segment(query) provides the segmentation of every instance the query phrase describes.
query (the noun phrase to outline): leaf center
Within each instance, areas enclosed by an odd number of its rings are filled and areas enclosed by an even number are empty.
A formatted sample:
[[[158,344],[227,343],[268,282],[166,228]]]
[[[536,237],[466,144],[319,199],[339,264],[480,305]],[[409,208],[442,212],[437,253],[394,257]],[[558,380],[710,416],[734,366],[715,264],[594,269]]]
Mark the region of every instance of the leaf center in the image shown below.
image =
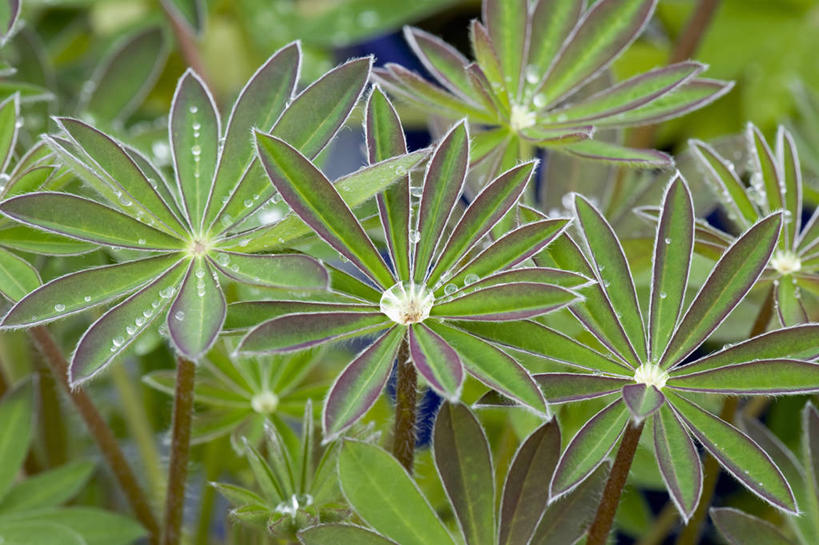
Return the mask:
[[[251,400],[251,407],[257,414],[268,415],[274,413],[278,407],[279,399],[277,395],[270,391],[266,390],[254,395]]]
[[[658,390],[664,387],[669,377],[668,373],[658,365],[651,363],[643,364],[636,370],[633,378],[636,383],[641,383],[650,386],[655,386]]]
[[[434,302],[434,297],[432,293],[425,285],[408,282],[400,282],[383,292],[380,302],[380,311],[397,324],[408,325],[421,322],[428,318]]]
[[[511,106],[510,119],[510,126],[515,132],[519,132],[524,129],[531,127],[536,124],[536,116],[535,112],[529,110],[525,105],[514,104]]]
[[[770,262],[771,267],[775,269],[779,273],[784,276],[801,270],[801,261],[796,253],[789,251],[782,251],[780,250],[775,253]]]

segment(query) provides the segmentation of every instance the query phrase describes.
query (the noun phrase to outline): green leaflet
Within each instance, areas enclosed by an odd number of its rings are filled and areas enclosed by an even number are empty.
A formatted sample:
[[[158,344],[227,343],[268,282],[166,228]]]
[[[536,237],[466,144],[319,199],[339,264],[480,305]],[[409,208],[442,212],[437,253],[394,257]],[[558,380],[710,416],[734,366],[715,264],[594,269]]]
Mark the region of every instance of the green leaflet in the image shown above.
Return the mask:
[[[734,427],[673,392],[667,390],[666,394],[669,401],[685,422],[690,431],[709,453],[713,455],[727,471],[752,492],[770,504],[789,513],[795,513],[797,509],[793,495],[788,484],[769,456],[744,434]]]
[[[783,201],[786,217],[791,219],[784,224],[785,235],[783,242],[786,247],[795,247],[801,224],[802,196],[802,177],[798,154],[793,138],[788,130],[780,126],[777,133],[777,156],[782,170],[781,175],[783,184]]]
[[[407,174],[398,183],[378,195],[379,214],[388,244],[393,265],[398,278],[410,278],[409,237],[409,221],[410,211],[409,178]],[[366,108],[365,127],[369,162],[374,163],[388,159],[394,156],[406,153],[406,144],[403,129],[397,113],[384,93],[376,85],[369,96]]]
[[[626,335],[638,361],[646,361],[647,357],[646,337],[642,317],[630,268],[621,245],[612,228],[600,212],[586,199],[577,196],[574,201],[577,215],[583,230],[585,240],[588,245],[591,257],[596,265],[597,276]]]
[[[682,178],[678,177],[667,187],[662,212],[655,237],[649,318],[649,331],[650,353],[653,358],[659,357],[662,353],[675,329],[682,307],[688,280],[694,240],[694,211],[690,193]]]
[[[747,129],[748,138],[753,150],[752,156],[755,166],[755,171],[761,175],[765,194],[767,202],[766,212],[772,212],[783,208],[784,202],[782,193],[784,182],[780,183],[780,172],[772,151],[765,140],[758,128],[751,124],[748,124]]]
[[[338,524],[324,524],[311,527],[299,533],[299,539],[305,545],[334,545],[342,543],[354,543],[357,545],[399,545],[393,541],[383,537],[376,533],[366,529],[354,526]]]
[[[712,271],[686,312],[658,363],[664,368],[668,368],[678,363],[699,346],[738,304],[754,284],[766,265],[776,243],[782,222],[780,214],[773,214],[758,222],[744,234],[725,252]]]
[[[344,441],[339,456],[339,477],[343,493],[356,511],[367,523],[387,537],[402,545],[454,545],[452,538],[435,512],[402,466],[384,450],[374,445],[355,441]]]
[[[39,274],[35,268],[27,261],[0,247],[0,295],[13,302],[16,302],[35,289],[42,283]]]
[[[736,173],[731,164],[724,160],[712,147],[705,143],[694,139],[690,144],[695,156],[704,165],[711,176],[706,178],[715,180],[718,186],[718,191],[725,191],[730,198],[724,204],[729,204],[732,210],[728,211],[735,214],[735,219],[743,228],[747,228],[759,219],[759,215],[747,194],[745,186]]]
[[[694,373],[673,373],[666,386],[683,390],[713,393],[728,393],[736,395],[775,395],[809,393],[819,390],[819,364],[783,359],[762,359],[745,363],[729,365]],[[684,371],[688,366],[680,368]]]
[[[6,172],[12,157],[17,138],[18,128],[16,124],[19,114],[19,95],[15,94],[0,103],[0,172]],[[5,188],[0,190],[1,194]]]
[[[582,141],[560,145],[559,149],[573,155],[586,158],[628,166],[644,168],[653,167],[667,167],[673,165],[673,159],[668,155],[662,152],[654,150],[635,149],[599,140],[580,140]]]
[[[458,354],[443,338],[422,323],[410,325],[408,333],[409,348],[412,361],[419,372],[434,389],[450,401],[454,402],[460,397],[461,389],[464,378],[463,367]]]
[[[91,200],[62,193],[43,192],[23,195],[9,199],[0,204],[0,211],[21,222],[44,230],[62,234],[77,239],[111,246],[147,250],[174,250],[183,248],[183,241],[108,207]]]
[[[457,353],[465,369],[476,378],[488,386],[497,390],[504,395],[519,402],[541,414],[548,411],[541,392],[527,370],[504,352],[492,345],[462,330],[448,326],[434,320],[428,320],[425,324],[443,338]]]
[[[262,323],[287,314],[315,312],[357,312],[370,313],[378,311],[378,306],[344,302],[315,302],[282,300],[284,301],[245,301],[229,304],[224,330],[240,330],[252,328]]]
[[[732,508],[711,508],[710,515],[712,520],[719,533],[731,545],[743,545],[752,543],[756,545],[794,545],[794,542],[786,538],[780,530],[770,523],[766,521]]]
[[[566,494],[588,477],[603,461],[622,434],[628,421],[629,413],[623,402],[618,399],[598,413],[584,425],[572,439],[566,448],[555,471],[550,487],[550,493],[553,498]]]
[[[0,245],[14,250],[45,255],[77,255],[87,253],[96,249],[96,245],[66,237],[50,232],[42,231],[26,225],[16,224],[0,230]]]
[[[552,403],[558,403],[575,401],[600,397],[618,392],[626,385],[633,385],[632,379],[626,378],[606,376],[593,374],[573,373],[541,373],[534,376],[547,400]]]
[[[28,478],[13,486],[0,502],[0,519],[5,514],[9,513],[51,508],[59,505],[75,496],[87,482],[95,468],[92,462],[79,460],[71,462]]]
[[[493,479],[487,477],[493,474],[492,462],[488,441],[480,424],[474,415],[464,405],[445,403],[439,412],[435,422],[433,437],[435,464],[463,533],[467,545],[495,545],[496,528],[495,521],[495,492]]]
[[[552,311],[570,304],[578,299],[574,293],[558,286],[529,282],[517,282],[496,285],[472,291],[466,290],[465,294],[448,301],[434,305],[429,316],[466,320],[479,320],[498,321],[526,319]]]
[[[517,97],[519,92],[522,81],[523,66],[527,36],[528,0],[484,0],[483,5],[483,17],[491,40],[497,54],[506,87],[511,97]]]
[[[425,283],[433,256],[442,237],[442,233],[460,195],[464,185],[469,161],[469,135],[466,123],[462,122],[456,125],[442,138],[429,162],[424,178],[423,191],[419,205],[417,225],[415,229],[417,234],[413,272],[413,280],[417,283]]]
[[[465,71],[469,61],[456,49],[437,37],[422,30],[411,27],[404,27],[404,36],[414,53],[428,70],[454,93],[468,100],[472,98],[476,92],[473,88]]]
[[[41,521],[10,521],[4,523],[0,529],[0,536],[3,540],[4,545],[52,545],[56,543],[63,545],[86,545],[86,542],[79,533],[64,525]]]
[[[10,513],[1,517],[0,527],[12,521],[22,523],[57,525],[70,530],[83,537],[82,545],[127,545],[140,538],[145,536],[145,530],[131,518],[95,508],[74,506],[20,513]],[[50,543],[58,543],[63,544],[62,540]],[[25,540],[24,544],[31,543]]]
[[[393,276],[359,222],[334,187],[310,161],[287,143],[275,137],[257,133],[257,146],[263,164],[273,184],[295,213],[341,254],[347,257],[362,271],[386,289],[393,285]]]
[[[218,156],[218,144],[221,132],[219,116],[214,100],[202,79],[196,73],[188,69],[178,83],[171,106],[169,130],[176,179],[190,226],[197,232],[201,229],[204,214],[210,194]]]
[[[165,272],[182,259],[179,253],[146,258],[123,263],[92,268],[63,276],[49,282],[30,293],[16,304],[3,319],[2,327],[20,327],[43,323],[63,317],[111,300],[134,290]]]
[[[527,542],[538,523],[549,500],[549,484],[560,454],[561,434],[555,419],[543,424],[524,440],[513,458],[504,484],[500,510],[498,545],[514,545]]]
[[[295,288],[303,290],[315,290],[327,288],[328,283],[328,274],[316,260],[308,256],[295,254],[265,255],[252,255],[230,252],[222,252],[216,251],[209,261],[224,274],[242,283],[277,288]]]
[[[525,75],[525,89],[531,93],[541,81],[548,69],[554,61],[559,50],[568,36],[579,20],[585,4],[582,0],[538,0],[531,15],[528,59]]]
[[[226,313],[226,303],[215,274],[204,258],[198,257],[192,260],[185,278],[180,286],[178,295],[171,305],[168,314],[168,330],[172,341],[183,357],[196,362],[207,352],[216,340],[224,322]]]
[[[404,340],[405,328],[393,327],[355,358],[338,377],[328,393],[323,412],[323,426],[325,441],[335,438],[356,421],[374,404],[387,382],[400,344]]]
[[[34,413],[34,391],[30,381],[25,381],[6,393],[0,400],[0,422],[4,422],[0,429],[0,458],[3,462],[0,466],[0,498],[4,497],[14,482],[27,453],[32,434]]]
[[[92,88],[90,92],[80,94],[80,110],[86,112],[94,119],[106,123],[124,120],[137,108],[156,81],[166,61],[169,49],[161,28],[157,26],[150,26],[128,35],[117,43],[100,63],[91,78]]]
[[[702,489],[702,468],[697,450],[686,429],[672,409],[665,405],[652,417],[653,429],[654,453],[664,482],[674,503],[685,521],[691,517],[698,504]]]
[[[69,380],[73,388],[98,373],[123,351],[161,315],[170,302],[186,270],[184,262],[178,264],[127,299],[102,315],[82,336],[73,355],[69,370]]]

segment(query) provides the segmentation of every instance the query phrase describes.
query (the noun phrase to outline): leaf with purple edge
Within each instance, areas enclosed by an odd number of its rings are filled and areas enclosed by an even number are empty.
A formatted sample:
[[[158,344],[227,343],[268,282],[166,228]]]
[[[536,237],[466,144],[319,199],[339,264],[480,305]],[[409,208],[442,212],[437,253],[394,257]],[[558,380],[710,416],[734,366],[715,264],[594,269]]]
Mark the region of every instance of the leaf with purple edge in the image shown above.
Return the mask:
[[[538,91],[546,95],[548,103],[553,103],[565,96],[604,69],[630,44],[634,41],[649,20],[656,4],[656,0],[601,0],[584,14],[581,21],[571,35]]]
[[[776,213],[760,220],[737,240],[721,257],[691,304],[688,308],[669,342],[665,352],[658,363],[662,368],[668,368],[681,361],[701,344],[741,301],[754,284],[764,269],[776,245],[782,221],[781,214]]]
[[[326,241],[340,253],[349,259],[364,273],[380,284],[384,288],[389,288],[393,283],[393,276],[355,216],[331,183],[307,158],[286,142],[278,138],[257,132],[257,147],[263,164],[273,184],[291,208]]]
[[[211,255],[211,263],[225,275],[244,284],[257,285],[278,288],[293,288],[301,290],[319,290],[327,287],[329,279],[327,273],[318,261],[309,256],[296,254],[258,255],[230,252],[214,251]]]
[[[557,421],[554,419],[541,425],[524,440],[513,457],[504,483],[499,514],[500,518],[497,545],[515,545],[519,543],[528,543],[538,523],[549,500],[549,484],[560,455],[561,437]]]
[[[340,543],[354,543],[357,545],[400,545],[394,541],[384,537],[377,533],[367,529],[352,525],[331,523],[329,524],[320,524],[306,529],[299,532],[298,536],[300,541],[303,545],[336,545]]]
[[[696,157],[705,167],[710,176],[706,176],[706,181],[715,180],[718,192],[727,192],[728,198],[723,202],[733,210],[728,210],[736,216],[736,220],[744,230],[759,219],[759,215],[748,195],[745,186],[731,164],[718,154],[710,145],[698,140],[691,140],[689,144]]]
[[[409,278],[410,274],[409,237],[411,204],[409,190],[410,176],[406,175],[396,184],[378,195],[378,209],[396,275],[400,278]],[[407,152],[403,128],[397,113],[388,99],[376,84],[370,94],[365,111],[365,128],[369,163],[375,163]]]
[[[664,198],[662,212],[655,236],[652,279],[649,309],[649,330],[650,354],[653,359],[660,356],[674,331],[681,311],[688,281],[694,242],[694,210],[690,192],[681,177],[677,176],[667,187]]]
[[[489,444],[483,429],[474,414],[467,408],[460,404],[445,403],[438,413],[433,430],[433,445],[435,464],[467,545],[495,545],[496,528],[495,515],[495,492],[493,479],[486,477],[493,474],[493,468]]]
[[[418,240],[415,249],[413,280],[417,283],[424,283],[428,273],[427,269],[440,242],[444,229],[460,195],[465,181],[469,159],[469,136],[466,122],[461,122],[453,127],[441,140],[437,146],[427,168],[424,178],[423,192],[419,206],[417,225]]]
[[[177,254],[170,254],[91,268],[65,275],[51,281],[30,292],[15,304],[2,320],[2,327],[28,327],[61,318],[114,299],[131,292],[161,275],[183,259]]]
[[[24,259],[0,247],[0,296],[4,297],[11,302],[16,302],[23,298],[28,294],[40,286],[42,282],[39,274],[36,268]]]
[[[423,324],[411,324],[408,332],[409,346],[412,362],[420,373],[433,389],[451,401],[457,400],[460,396],[461,389],[464,378],[463,367],[458,354],[442,337]]]
[[[559,286],[529,282],[517,282],[495,285],[475,290],[445,302],[434,304],[429,316],[465,320],[507,321],[525,319],[544,314],[566,306],[577,300],[576,294]]]
[[[455,545],[445,526],[415,483],[398,461],[380,447],[367,443],[349,440],[344,442],[339,453],[338,466],[339,479],[343,493],[360,517],[377,531],[403,545]]]
[[[651,420],[653,433],[654,454],[662,477],[671,498],[686,523],[691,518],[699,502],[702,491],[702,467],[697,449],[684,425],[668,405],[663,405]]]
[[[819,413],[813,403],[809,402],[805,406],[802,412],[802,422],[803,458],[807,461],[806,468],[810,482],[809,488],[816,494],[819,489]]]
[[[325,442],[332,441],[365,414],[378,398],[388,379],[400,344],[403,340],[405,333],[404,328],[393,327],[360,353],[355,358],[339,375],[330,389],[324,405],[322,421]]]
[[[497,390],[505,396],[515,400],[541,414],[545,414],[548,410],[543,396],[532,377],[526,369],[500,349],[462,330],[451,327],[430,319],[426,324],[429,328],[440,335],[457,353],[463,366],[471,375],[491,388]]]
[[[775,281],[774,285],[777,317],[780,324],[785,327],[806,323],[810,321],[806,310],[803,304],[801,293],[795,277],[789,275]]]
[[[673,371],[667,382],[667,387],[688,391],[740,395],[790,395],[811,393],[819,391],[819,364],[789,359],[761,359],[744,363],[723,366],[699,372],[686,373],[688,365]]]
[[[653,414],[663,406],[665,402],[665,397],[659,389],[652,385],[639,383],[635,384],[628,384],[622,388],[622,397],[634,420],[638,422]]]
[[[302,314],[320,312],[358,312],[371,313],[379,311],[377,306],[358,303],[321,302],[290,300],[278,300],[276,301],[242,301],[230,304],[227,310],[227,315],[223,330],[228,331],[246,330],[273,319],[289,314]]]
[[[588,277],[569,271],[545,267],[521,267],[503,271],[490,275],[471,284],[465,282],[463,289],[472,291],[486,288],[492,286],[523,282],[528,283],[548,284],[570,289],[586,286],[592,282]]]
[[[601,397],[619,392],[627,385],[633,385],[633,381],[628,378],[615,377],[591,374],[571,373],[543,373],[533,375],[545,397],[549,403],[559,403],[570,402]]]
[[[524,58],[526,54],[527,32],[527,23],[529,4],[528,0],[484,0],[482,14],[490,38],[496,52],[509,94],[513,99],[517,97],[523,80]]]
[[[618,399],[593,416],[571,440],[562,455],[554,474],[550,487],[550,492],[552,499],[563,495],[569,492],[582,482],[602,463],[624,431],[629,419],[629,412],[622,400]]]
[[[226,302],[214,272],[204,258],[193,258],[186,276],[168,312],[168,329],[171,341],[184,358],[196,362],[206,353],[215,342],[222,328],[226,313]]]
[[[231,112],[225,133],[225,140],[222,148],[206,213],[204,225],[208,227],[215,220],[223,205],[223,200],[235,192],[242,192],[238,186],[242,180],[244,171],[255,158],[252,129],[256,127],[266,131],[272,128],[291,98],[295,88],[300,69],[301,53],[299,44],[294,42],[276,51],[251,77],[240,92]],[[247,197],[242,195],[241,202]]]
[[[0,212],[20,222],[43,230],[81,240],[110,246],[143,250],[180,250],[184,245],[183,241],[104,205],[91,200],[63,193],[40,192],[23,195],[9,199],[0,204]]]
[[[657,123],[680,116],[703,107],[713,102],[727,93],[733,88],[734,83],[702,78],[697,78],[682,84],[671,92],[661,96],[645,105],[637,109],[626,111],[611,117],[599,120],[594,124],[600,127],[614,128],[627,127]]]
[[[391,323],[381,312],[345,312],[319,312],[288,314],[263,323],[252,329],[242,340],[238,348],[238,352],[257,353],[274,353],[296,351],[355,334],[369,333],[388,327]]]
[[[543,118],[544,122],[561,124],[557,119],[569,119],[566,123],[577,124],[592,121],[611,116],[639,107],[674,89],[699,74],[706,68],[703,64],[691,61],[687,61],[655,69],[631,78],[568,107],[551,112]]]
[[[5,0],[3,4],[6,4],[5,8],[2,12],[2,18],[0,18],[0,44],[4,43],[8,40],[18,18],[20,11],[20,0]]]
[[[172,102],[169,123],[169,132],[177,185],[182,198],[185,211],[191,226],[196,232],[200,229],[211,190],[218,157],[218,149],[221,130],[219,115],[215,102],[205,83],[196,73],[188,69],[179,81]]]
[[[502,174],[486,185],[470,204],[456,225],[428,277],[427,282],[433,284],[447,271],[471,248],[503,218],[521,196],[533,173],[537,162],[528,162],[517,166]]]
[[[97,245],[62,236],[54,233],[33,228],[27,225],[17,224],[0,229],[0,244],[6,248],[39,255],[68,256],[87,254],[97,249]]]
[[[599,140],[587,140],[563,144],[558,149],[567,153],[583,158],[640,168],[665,168],[673,165],[673,158],[665,153],[659,151],[647,149],[635,149]]]
[[[73,354],[69,370],[69,381],[72,387],[76,387],[103,370],[163,313],[184,276],[186,269],[185,263],[179,263],[161,276],[104,314],[88,328],[81,338]]]
[[[767,211],[772,212],[783,208],[784,204],[782,192],[784,185],[776,160],[770,147],[757,127],[749,123],[747,127],[747,137],[752,150],[751,156],[755,166],[755,172],[761,175],[764,194],[767,200]]]
[[[731,545],[746,545],[750,543],[757,545],[794,545],[793,541],[789,540],[778,528],[769,522],[743,512],[737,509],[727,508],[713,508],[709,510],[711,518],[720,535]]]
[[[638,361],[645,361],[647,357],[646,336],[642,317],[630,268],[619,240],[614,231],[602,214],[586,199],[577,195],[574,201],[576,212],[592,259],[596,265],[597,275],[616,315],[633,349]]]
[[[584,7],[584,0],[539,0],[533,4],[529,22],[529,35],[528,60],[525,76],[525,89],[532,92],[540,82],[554,61],[559,50],[579,21]]]
[[[783,184],[783,202],[786,217],[791,219],[784,223],[786,248],[795,247],[801,224],[802,200],[802,177],[800,163],[796,145],[791,134],[784,126],[780,126],[777,133],[777,158],[780,165]]]
[[[673,392],[666,390],[667,400],[682,418],[691,432],[709,453],[717,459],[722,467],[753,493],[775,507],[789,513],[795,514],[798,510],[790,487],[780,471],[765,452],[760,449],[754,442],[738,429]]]
[[[517,265],[543,249],[565,230],[570,220],[559,218],[533,222],[508,232],[493,242],[490,246],[461,267],[452,277],[448,279],[448,283],[462,285],[467,276],[472,275],[482,278],[501,270]]]
[[[596,470],[572,491],[551,502],[544,513],[532,538],[529,545],[552,545],[575,544],[583,537],[594,519],[596,511],[596,507],[600,502],[610,469],[609,461],[604,461]]]
[[[819,333],[819,324],[806,324],[797,326],[775,330],[757,336],[737,344],[729,346],[693,362],[675,368],[674,374],[691,373],[704,371],[721,367],[727,365],[744,363],[757,360],[768,359],[792,359],[813,360],[819,357],[819,347],[814,340]]]
[[[485,75],[490,82],[498,97],[505,108],[509,108],[511,101],[500,60],[491,38],[487,29],[481,22],[476,19],[471,22],[470,29],[470,39],[473,51],[478,64]]]
[[[0,172],[6,172],[13,155],[18,136],[19,128],[17,124],[17,120],[19,116],[20,102],[18,93],[13,95],[0,102]],[[0,192],[1,194],[6,188],[4,187]]]
[[[440,82],[446,86],[453,93],[467,100],[471,100],[475,93],[466,74],[465,69],[469,62],[459,51],[439,38],[418,28],[406,26],[403,32],[405,40],[426,69]]]
[[[580,368],[620,375],[627,374],[632,375],[633,371],[623,363],[617,362],[568,336],[553,329],[532,321],[522,321],[520,322],[495,323],[487,322],[456,322],[458,327],[483,338],[539,356]]]

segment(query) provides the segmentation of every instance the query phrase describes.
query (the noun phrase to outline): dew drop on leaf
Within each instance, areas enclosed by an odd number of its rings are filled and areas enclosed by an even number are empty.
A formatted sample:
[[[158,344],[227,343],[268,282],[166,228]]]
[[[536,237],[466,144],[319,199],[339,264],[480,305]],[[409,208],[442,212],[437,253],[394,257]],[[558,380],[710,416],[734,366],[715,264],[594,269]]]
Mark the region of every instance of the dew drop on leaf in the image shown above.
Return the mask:
[[[63,304],[55,304],[54,306],[54,310],[58,312],[61,312],[65,310],[66,306]]]
[[[464,279],[464,285],[470,285],[475,283],[479,281],[480,277],[476,274],[472,273],[471,274],[467,274]]]

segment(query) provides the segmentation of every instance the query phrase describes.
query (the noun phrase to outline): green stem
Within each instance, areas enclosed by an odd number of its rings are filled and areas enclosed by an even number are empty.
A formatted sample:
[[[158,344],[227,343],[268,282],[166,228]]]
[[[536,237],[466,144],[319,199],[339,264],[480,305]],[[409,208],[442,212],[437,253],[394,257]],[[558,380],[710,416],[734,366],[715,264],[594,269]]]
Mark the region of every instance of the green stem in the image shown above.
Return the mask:
[[[52,373],[41,362],[37,362],[40,417],[41,434],[45,451],[45,458],[44,462],[47,467],[57,467],[64,464],[68,460],[67,447],[67,434],[60,404],[57,382]]]
[[[644,425],[644,421],[636,425],[630,421],[627,427],[620,445],[593,522],[589,530],[586,545],[606,545],[621,496],[628,477],[629,471],[633,461]]]
[[[205,453],[205,481],[200,501],[200,511],[197,530],[194,542],[197,545],[208,545],[214,505],[215,505],[216,489],[208,484],[218,478],[224,445],[222,441],[216,440],[208,443]]]
[[[164,478],[161,471],[160,455],[156,446],[154,434],[143,405],[140,399],[133,380],[124,366],[111,366],[110,375],[116,388],[123,412],[124,417],[130,433],[136,443],[152,496],[156,501],[161,499],[164,489]]]
[[[400,463],[412,474],[413,469],[416,435],[417,374],[410,357],[408,341],[405,336],[398,354],[396,389],[396,400],[393,442],[393,454]]]
[[[30,335],[54,374],[77,410],[115,477],[136,517],[149,534],[149,541],[153,544],[158,543],[159,526],[148,501],[121,449],[116,438],[86,392],[78,388],[72,389],[68,382],[68,364],[60,349],[48,329],[43,326],[37,326],[29,330]]]
[[[161,545],[178,545],[181,540],[185,495],[190,449],[190,441],[194,396],[195,364],[191,361],[178,356],[173,412],[170,462],[165,510],[164,528],[162,538]]]

